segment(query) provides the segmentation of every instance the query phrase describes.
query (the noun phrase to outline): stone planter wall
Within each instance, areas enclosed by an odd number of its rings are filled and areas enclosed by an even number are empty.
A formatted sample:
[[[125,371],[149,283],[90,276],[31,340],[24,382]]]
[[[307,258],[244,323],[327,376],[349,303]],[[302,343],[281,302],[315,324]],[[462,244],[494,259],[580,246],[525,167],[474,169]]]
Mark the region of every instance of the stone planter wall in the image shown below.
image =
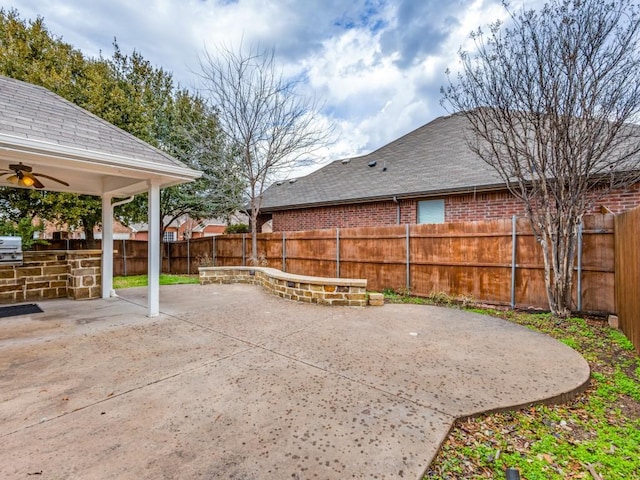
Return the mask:
[[[366,279],[350,279],[315,277],[291,274],[276,269],[263,267],[199,267],[200,284],[207,284],[246,283],[260,285],[272,294],[288,299],[302,302],[326,305],[353,306],[365,306],[367,301],[366,288],[367,283]]]
[[[0,303],[5,304],[56,298],[88,299],[101,297],[101,250],[65,251],[57,250],[55,251],[30,251],[24,252],[24,261],[22,265],[0,265]]]

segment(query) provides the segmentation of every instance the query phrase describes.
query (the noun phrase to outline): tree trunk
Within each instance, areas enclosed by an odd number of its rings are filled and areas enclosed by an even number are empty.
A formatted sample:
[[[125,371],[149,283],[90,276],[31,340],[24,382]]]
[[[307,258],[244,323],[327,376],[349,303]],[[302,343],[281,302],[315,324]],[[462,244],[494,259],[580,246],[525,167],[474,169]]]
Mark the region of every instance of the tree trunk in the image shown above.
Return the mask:
[[[542,247],[544,263],[544,273],[545,285],[550,309],[552,314],[559,318],[568,318],[572,311],[572,291],[574,258],[576,239],[575,229],[569,226],[564,229],[559,228],[555,232],[553,227],[545,226],[541,233],[540,243]]]
[[[252,246],[251,252],[250,265],[254,265],[254,266],[258,265],[257,242],[257,222],[258,212],[256,208],[252,208],[251,213],[251,248]]]
[[[96,248],[96,243],[94,233],[94,228],[96,224],[90,218],[84,217],[81,220],[83,228],[85,235],[85,239],[87,248],[92,249]]]

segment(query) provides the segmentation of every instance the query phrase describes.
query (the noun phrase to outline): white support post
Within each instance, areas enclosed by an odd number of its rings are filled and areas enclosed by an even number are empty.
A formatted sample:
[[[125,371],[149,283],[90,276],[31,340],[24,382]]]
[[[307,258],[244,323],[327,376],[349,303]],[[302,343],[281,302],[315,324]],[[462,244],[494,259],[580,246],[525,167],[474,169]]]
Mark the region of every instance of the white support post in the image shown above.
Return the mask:
[[[158,183],[151,180],[149,184],[148,223],[149,232],[148,243],[148,317],[155,317],[159,315],[159,286],[160,264],[160,189]]]
[[[115,295],[113,288],[113,254],[114,250],[113,243],[113,208],[111,202],[112,196],[106,193],[102,198],[102,253],[101,278],[102,298],[105,299]]]

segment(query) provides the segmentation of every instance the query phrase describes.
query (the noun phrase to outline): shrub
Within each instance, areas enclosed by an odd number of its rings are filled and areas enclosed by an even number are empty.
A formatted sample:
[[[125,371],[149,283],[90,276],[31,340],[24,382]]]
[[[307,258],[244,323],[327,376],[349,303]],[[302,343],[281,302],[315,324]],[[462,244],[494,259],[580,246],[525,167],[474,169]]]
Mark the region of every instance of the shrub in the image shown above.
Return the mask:
[[[237,224],[232,224],[227,226],[224,232],[226,234],[248,233],[250,232],[249,225],[243,223],[239,223]]]

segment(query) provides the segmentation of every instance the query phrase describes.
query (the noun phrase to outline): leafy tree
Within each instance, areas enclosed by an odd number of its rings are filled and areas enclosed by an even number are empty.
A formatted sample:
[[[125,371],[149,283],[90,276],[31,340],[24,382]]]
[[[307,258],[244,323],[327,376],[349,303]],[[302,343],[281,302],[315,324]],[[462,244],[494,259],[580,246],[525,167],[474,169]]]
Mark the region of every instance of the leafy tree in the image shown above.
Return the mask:
[[[543,250],[547,296],[552,314],[561,317],[569,316],[572,308],[571,296],[578,224],[593,202],[612,190],[625,188],[640,180],[640,127],[629,124],[640,119],[640,19],[638,6],[630,0],[552,0],[539,11],[525,10],[510,14],[513,24],[510,28],[497,23],[491,25],[488,33],[479,30],[472,34],[476,49],[473,53],[461,51],[462,72],[443,89],[444,103],[462,112],[469,122],[472,137],[469,141],[470,148],[498,172],[513,195],[522,201],[534,233]]]
[[[36,238],[37,234],[44,230],[44,226],[40,221],[34,224],[30,218],[24,217],[16,222],[5,218],[0,218],[0,235],[7,236],[20,236],[22,240],[22,250],[28,250],[35,244],[46,244],[46,241]]]
[[[286,174],[303,162],[309,162],[312,154],[325,145],[329,132],[319,127],[319,108],[313,99],[304,98],[297,90],[297,82],[285,79],[275,60],[275,51],[251,48],[246,52],[220,47],[214,56],[205,51],[201,64],[204,91],[217,110],[220,128],[228,144],[237,152],[236,161],[237,171],[246,183],[251,222],[252,244],[252,261],[257,263],[257,221],[265,188],[277,176]]]
[[[217,217],[229,217],[242,207],[245,185],[237,170],[232,151],[226,147],[219,128],[215,112],[207,106],[203,99],[183,90],[177,92],[172,109],[167,116],[168,122],[167,135],[160,144],[167,152],[187,165],[203,173],[202,177],[187,184],[166,188],[161,191],[160,207],[163,233],[170,224],[179,218],[187,216],[195,220]],[[147,196],[142,195],[136,201],[119,208],[118,215],[125,223],[147,221],[138,213],[146,211]]]
[[[87,244],[92,247],[95,243],[94,234],[95,227],[99,225],[102,219],[102,203],[100,198],[88,195],[80,195],[69,193],[61,193],[49,192],[45,197],[45,203],[48,207],[46,211],[50,213],[44,218],[58,225],[63,225],[72,230],[80,228],[84,231]]]
[[[7,11],[0,7],[0,74],[44,87],[75,103],[81,103],[83,92],[85,88],[85,71],[87,63],[82,53],[49,32],[41,16],[33,21],[26,22],[20,19],[18,12],[14,9]]]
[[[86,108],[90,107],[87,93],[96,90],[95,85],[108,79],[108,75],[102,76],[90,75],[90,68],[95,65],[85,59],[82,53],[51,34],[47,29],[42,18],[27,23],[21,20],[16,10],[5,11],[0,8],[0,74],[42,86]],[[24,217],[37,218],[57,223],[65,223],[72,227],[84,227],[86,238],[93,240],[93,228],[100,220],[101,202],[94,197],[60,193],[10,188],[0,188],[0,205],[3,205],[3,213],[17,223]]]
[[[235,165],[230,159],[229,151],[221,140],[215,111],[207,107],[201,99],[185,90],[174,88],[172,74],[160,68],[156,68],[135,51],[130,55],[124,54],[114,40],[114,55],[110,58],[89,59],[49,32],[41,18],[28,22],[22,21],[16,10],[6,11],[0,8],[0,74],[43,86],[156,147],[169,153],[190,166],[204,171],[204,176],[194,183],[161,190],[161,218],[175,218],[182,215],[189,215],[196,219],[224,215],[238,208],[243,185],[234,172]],[[101,204],[99,198],[49,192],[45,195],[27,193],[14,194],[14,188],[1,188],[0,200],[7,208],[73,227],[82,227],[88,240],[93,239],[93,228],[101,221]],[[118,208],[118,214],[125,222],[146,221],[146,195],[141,195],[132,204]],[[24,205],[25,200],[35,202],[31,205]]]

